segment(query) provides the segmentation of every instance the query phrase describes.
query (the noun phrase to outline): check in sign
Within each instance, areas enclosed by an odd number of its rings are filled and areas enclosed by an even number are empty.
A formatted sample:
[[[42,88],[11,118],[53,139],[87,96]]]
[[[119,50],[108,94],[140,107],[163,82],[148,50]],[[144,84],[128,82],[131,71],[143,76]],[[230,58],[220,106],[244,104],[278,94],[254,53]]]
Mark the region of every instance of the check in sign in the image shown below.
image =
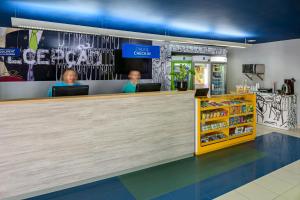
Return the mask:
[[[20,49],[18,48],[0,48],[0,56],[16,56],[16,57],[20,56]]]
[[[125,58],[150,58],[148,59],[156,58],[160,58],[160,46],[150,46],[146,45],[128,44],[123,44],[122,49],[122,57]]]

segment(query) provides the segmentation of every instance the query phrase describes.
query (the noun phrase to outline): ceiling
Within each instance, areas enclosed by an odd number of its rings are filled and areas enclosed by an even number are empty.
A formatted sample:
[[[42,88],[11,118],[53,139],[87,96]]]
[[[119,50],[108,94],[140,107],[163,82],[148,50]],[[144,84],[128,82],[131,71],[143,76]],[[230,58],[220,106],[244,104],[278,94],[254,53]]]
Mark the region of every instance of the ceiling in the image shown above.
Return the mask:
[[[131,31],[174,36],[228,41],[237,42],[245,42],[245,40],[254,40],[258,43],[300,38],[300,0],[60,0],[45,0],[41,1],[35,0],[2,0],[0,10],[0,26],[11,26],[10,17],[26,18],[31,19],[106,28]]]

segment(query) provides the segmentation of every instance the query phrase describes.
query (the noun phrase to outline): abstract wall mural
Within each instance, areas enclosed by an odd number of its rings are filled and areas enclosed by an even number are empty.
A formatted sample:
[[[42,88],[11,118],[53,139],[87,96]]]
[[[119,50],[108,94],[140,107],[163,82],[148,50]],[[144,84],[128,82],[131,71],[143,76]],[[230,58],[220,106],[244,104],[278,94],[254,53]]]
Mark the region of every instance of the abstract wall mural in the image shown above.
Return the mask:
[[[78,74],[80,80],[115,80],[121,77],[127,78],[127,73],[122,76],[115,71],[122,71],[115,68],[119,67],[123,67],[116,64],[116,51],[121,49],[123,44],[127,43],[153,45],[151,41],[137,40],[100,35],[93,35],[77,33],[61,32],[52,31],[32,30],[5,28],[0,28],[0,48],[19,48],[21,52],[20,56],[14,56],[0,57],[0,81],[54,81],[59,80],[63,71],[67,68],[73,68]],[[151,59],[142,61],[143,68],[142,77],[152,78],[152,63]]]
[[[158,82],[162,83],[162,89],[165,90],[169,90],[171,85],[170,82],[170,75],[169,75],[171,71],[171,50],[169,47],[169,43],[165,42],[153,42],[153,45],[157,45],[161,47],[160,49],[161,51],[160,59],[153,59],[152,62],[152,68],[153,82]]]
[[[258,93],[257,96],[257,123],[258,123],[274,127],[285,129],[293,129],[297,127],[297,110],[296,112],[297,99],[296,95],[292,95],[284,96],[286,95],[266,94]]]

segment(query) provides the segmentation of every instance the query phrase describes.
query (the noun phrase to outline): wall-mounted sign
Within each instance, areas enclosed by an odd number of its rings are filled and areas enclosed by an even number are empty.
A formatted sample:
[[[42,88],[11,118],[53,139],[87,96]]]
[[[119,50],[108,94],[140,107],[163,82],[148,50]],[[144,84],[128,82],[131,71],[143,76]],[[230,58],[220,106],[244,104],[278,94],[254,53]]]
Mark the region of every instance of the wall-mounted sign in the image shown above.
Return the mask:
[[[0,48],[0,56],[13,56],[17,57],[20,56],[20,49],[18,48]]]
[[[122,47],[122,57],[125,58],[150,58],[148,59],[156,58],[160,58],[160,46],[149,46],[145,45],[129,44],[124,44]]]

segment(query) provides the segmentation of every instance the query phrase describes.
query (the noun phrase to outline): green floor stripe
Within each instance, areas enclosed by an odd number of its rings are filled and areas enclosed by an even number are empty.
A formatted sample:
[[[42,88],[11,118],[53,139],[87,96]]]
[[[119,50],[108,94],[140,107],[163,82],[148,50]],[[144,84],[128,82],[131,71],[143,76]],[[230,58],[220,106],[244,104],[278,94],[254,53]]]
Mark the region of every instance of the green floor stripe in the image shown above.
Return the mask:
[[[200,181],[235,168],[266,156],[266,154],[246,146],[238,146],[211,153],[198,157],[189,158],[174,162],[143,170],[120,176],[121,181],[129,191],[133,194],[136,199],[141,200],[149,199],[157,197],[161,195]]]

